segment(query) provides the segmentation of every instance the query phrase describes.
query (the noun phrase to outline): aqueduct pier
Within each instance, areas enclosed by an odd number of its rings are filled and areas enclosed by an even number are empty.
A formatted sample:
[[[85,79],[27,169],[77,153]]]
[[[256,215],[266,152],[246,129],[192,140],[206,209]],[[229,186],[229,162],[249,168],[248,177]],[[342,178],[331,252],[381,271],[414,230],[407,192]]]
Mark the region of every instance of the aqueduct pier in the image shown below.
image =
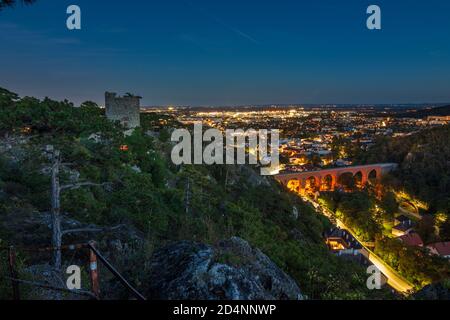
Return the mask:
[[[375,180],[376,182],[380,182],[382,176],[385,174],[394,170],[398,167],[398,164],[392,163],[385,163],[381,164],[375,164],[369,165],[334,168],[315,171],[310,171],[294,173],[284,173],[275,176],[275,179],[285,186],[291,189],[297,189],[298,193],[309,187],[314,187],[318,190],[322,191],[327,190],[334,190],[339,184],[340,177],[347,174],[351,174],[353,178],[358,177],[359,179],[359,183],[363,186],[370,180]]]

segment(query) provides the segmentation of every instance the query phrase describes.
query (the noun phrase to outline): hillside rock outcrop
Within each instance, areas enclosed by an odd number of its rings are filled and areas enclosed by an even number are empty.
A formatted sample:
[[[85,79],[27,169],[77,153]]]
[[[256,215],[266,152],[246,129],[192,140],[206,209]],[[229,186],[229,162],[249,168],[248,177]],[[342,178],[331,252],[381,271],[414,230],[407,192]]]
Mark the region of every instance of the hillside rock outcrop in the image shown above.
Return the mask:
[[[149,299],[172,300],[186,299],[193,300],[275,300],[283,299],[300,300],[304,297],[295,281],[281,270],[265,255],[258,249],[253,248],[243,239],[234,237],[229,240],[223,241],[214,246],[185,241],[175,243],[155,252],[151,261],[151,271],[147,280],[147,286],[145,294]]]
[[[447,284],[443,283],[435,283],[437,284],[432,284],[425,287],[416,293],[414,295],[414,299],[419,300],[450,300],[450,289],[448,283]]]

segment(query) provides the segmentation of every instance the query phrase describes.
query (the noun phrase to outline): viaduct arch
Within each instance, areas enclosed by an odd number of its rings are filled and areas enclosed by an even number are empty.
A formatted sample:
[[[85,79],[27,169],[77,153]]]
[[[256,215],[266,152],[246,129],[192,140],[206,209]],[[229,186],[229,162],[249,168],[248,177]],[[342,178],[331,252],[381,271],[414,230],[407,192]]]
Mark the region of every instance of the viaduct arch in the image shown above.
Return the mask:
[[[300,193],[308,187],[313,187],[320,191],[334,190],[339,184],[339,178],[346,174],[351,174],[352,178],[360,177],[359,185],[363,186],[366,185],[369,179],[375,179],[378,183],[383,175],[396,169],[398,165],[394,163],[385,163],[383,164],[377,164],[327,169],[323,170],[294,173],[284,173],[275,176],[275,179],[288,188],[296,190]]]

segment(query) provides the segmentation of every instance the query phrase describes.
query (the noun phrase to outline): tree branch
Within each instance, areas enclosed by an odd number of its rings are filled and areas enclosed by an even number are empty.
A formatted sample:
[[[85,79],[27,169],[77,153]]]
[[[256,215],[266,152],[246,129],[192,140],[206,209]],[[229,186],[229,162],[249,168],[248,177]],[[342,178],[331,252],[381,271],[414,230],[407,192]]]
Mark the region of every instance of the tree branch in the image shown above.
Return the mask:
[[[117,226],[109,228],[87,228],[71,229],[62,231],[62,236],[69,234],[78,233],[95,233],[107,231],[113,231],[121,228],[125,226],[126,225],[122,224]]]
[[[75,163],[61,163],[62,166],[74,166],[78,164]]]
[[[98,187],[107,185],[109,183],[104,183],[100,184],[89,182],[83,182],[85,183],[80,183],[70,184],[64,185],[60,187],[60,191],[71,190],[78,189],[82,187],[91,186],[98,186]]]
[[[27,285],[55,291],[65,292],[77,295],[86,296],[90,297],[94,299],[98,299],[97,298],[92,292],[81,290],[70,290],[66,288],[62,287],[57,287],[42,283],[38,282],[12,278],[10,277],[5,277],[3,278],[8,279],[15,282],[20,283]]]

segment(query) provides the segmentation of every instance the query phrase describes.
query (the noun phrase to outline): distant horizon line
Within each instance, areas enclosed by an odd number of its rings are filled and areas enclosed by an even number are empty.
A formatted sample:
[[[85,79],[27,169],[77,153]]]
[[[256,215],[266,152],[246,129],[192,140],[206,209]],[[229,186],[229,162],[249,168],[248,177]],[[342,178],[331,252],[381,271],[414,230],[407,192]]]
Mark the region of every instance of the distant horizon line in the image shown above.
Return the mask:
[[[411,102],[401,103],[397,102],[383,103],[270,103],[252,104],[248,103],[240,104],[177,104],[172,103],[149,105],[144,105],[140,108],[168,108],[172,107],[177,108],[247,108],[270,107],[345,107],[343,106],[353,107],[357,106],[364,107],[407,107],[411,106],[436,107],[440,107],[450,105],[450,101],[445,102]],[[53,98],[48,95],[35,95],[34,97],[41,100],[48,98],[57,101],[62,101],[66,100],[75,105],[81,105],[82,103],[90,101],[95,103],[100,106],[104,106],[104,101],[98,104],[97,99],[85,99],[87,100],[76,98],[77,99],[63,98]],[[0,88],[3,88],[9,91],[18,93],[20,98],[27,97],[33,97],[33,95],[22,94],[13,89],[8,89],[4,86],[0,85]],[[74,100],[78,100],[78,102],[74,102]],[[118,93],[121,97],[123,95]],[[143,96],[138,94],[137,94],[137,96]]]
[[[159,105],[150,105],[140,106],[144,109],[161,108],[206,108],[204,109],[213,108],[283,108],[287,108],[292,107],[296,108],[307,107],[335,108],[350,107],[384,107],[399,108],[416,107],[420,106],[424,108],[450,106],[450,102],[441,102],[437,103],[423,102],[418,103],[378,103],[374,104],[368,103],[330,103],[326,104],[322,103],[292,104],[258,104],[214,105],[175,105],[171,104]]]

